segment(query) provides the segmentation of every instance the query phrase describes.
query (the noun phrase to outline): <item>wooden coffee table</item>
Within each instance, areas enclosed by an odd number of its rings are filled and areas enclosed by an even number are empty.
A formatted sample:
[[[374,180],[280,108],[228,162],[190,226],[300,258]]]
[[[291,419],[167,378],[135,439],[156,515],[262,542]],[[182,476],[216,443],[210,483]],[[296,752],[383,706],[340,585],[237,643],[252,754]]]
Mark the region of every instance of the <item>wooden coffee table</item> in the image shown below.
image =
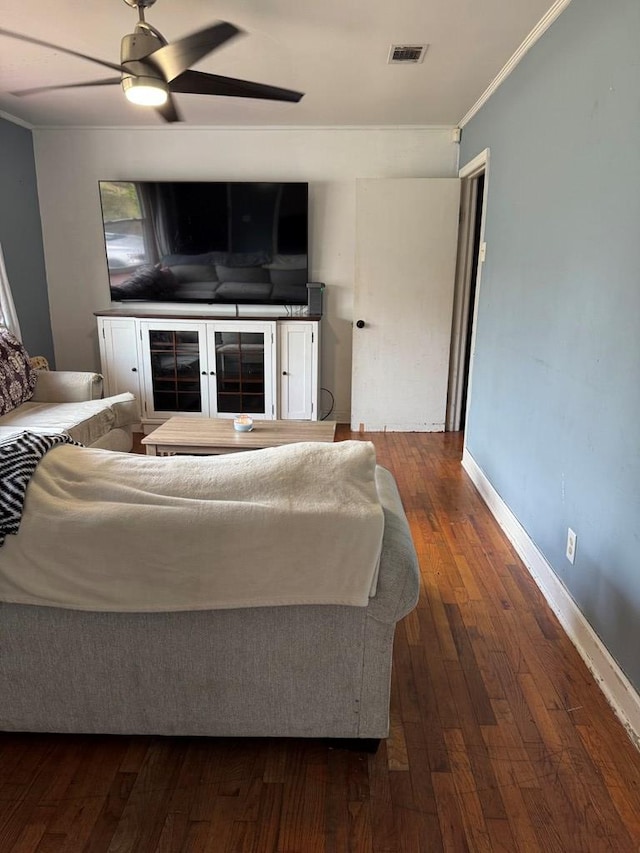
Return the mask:
[[[219,418],[190,418],[177,416],[171,418],[141,440],[148,455],[200,454],[209,455],[273,447],[300,442],[333,442],[336,423],[331,421],[254,420],[254,429],[248,433],[234,430],[233,419]]]

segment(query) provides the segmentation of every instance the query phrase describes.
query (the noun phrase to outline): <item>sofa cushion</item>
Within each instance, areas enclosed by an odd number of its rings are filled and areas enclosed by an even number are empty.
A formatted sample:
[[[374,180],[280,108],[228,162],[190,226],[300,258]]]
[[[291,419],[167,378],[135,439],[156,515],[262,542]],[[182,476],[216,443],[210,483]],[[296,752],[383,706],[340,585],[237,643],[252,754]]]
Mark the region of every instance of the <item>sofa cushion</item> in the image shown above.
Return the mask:
[[[268,283],[234,282],[229,281],[219,285],[216,291],[216,301],[225,302],[260,302],[268,300],[270,296],[272,286]]]
[[[307,270],[308,260],[306,254],[297,254],[293,255],[285,254],[276,254],[269,263],[265,264],[265,268],[272,270]]]
[[[133,395],[126,393],[109,398],[69,403],[26,402],[0,419],[0,436],[4,437],[12,433],[28,430],[40,433],[51,433],[66,432],[72,438],[86,446],[91,446],[114,428],[125,427],[139,420]]]
[[[171,270],[178,284],[201,282],[217,282],[218,278],[216,272],[216,267],[213,265],[199,264],[178,264],[170,267]]]
[[[236,267],[221,265],[216,265],[216,269],[218,278],[221,282],[248,283],[264,283],[269,282],[269,273],[266,269],[256,266]]]
[[[250,267],[261,266],[267,263],[269,260],[268,256],[263,252],[241,252],[229,253],[225,260],[216,260],[215,264],[223,264],[229,267]]]
[[[137,402],[134,396],[129,392],[125,392],[120,394],[105,398],[101,402],[109,407],[113,413],[114,417],[114,428],[128,427],[140,420]]]
[[[180,284],[175,293],[174,299],[178,301],[190,300],[204,302],[209,301],[211,302],[215,301],[215,295],[219,285],[218,281],[195,281],[193,282]]]
[[[99,374],[87,371],[38,371],[37,384],[30,402],[69,403],[91,399],[98,399],[102,397],[103,383],[103,377]]]
[[[22,344],[9,329],[0,326],[0,415],[4,415],[31,398],[33,394],[37,379],[37,373],[31,366],[28,354]]]

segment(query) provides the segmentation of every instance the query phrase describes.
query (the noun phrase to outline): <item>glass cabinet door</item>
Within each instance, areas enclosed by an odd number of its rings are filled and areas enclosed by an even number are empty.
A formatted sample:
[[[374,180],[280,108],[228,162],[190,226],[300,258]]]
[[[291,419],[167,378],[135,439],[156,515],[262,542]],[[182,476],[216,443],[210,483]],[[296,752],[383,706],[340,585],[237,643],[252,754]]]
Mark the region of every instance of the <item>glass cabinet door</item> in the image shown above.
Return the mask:
[[[206,335],[204,324],[184,324],[142,323],[142,341],[147,374],[145,378],[147,416],[159,415],[188,414],[200,415],[208,413],[208,377],[206,353],[204,346]]]
[[[210,359],[215,352],[215,413],[220,416],[230,416],[241,413],[246,413],[259,418],[274,418],[273,389],[273,355],[275,335],[275,323],[254,323],[248,324],[215,323],[209,335]]]

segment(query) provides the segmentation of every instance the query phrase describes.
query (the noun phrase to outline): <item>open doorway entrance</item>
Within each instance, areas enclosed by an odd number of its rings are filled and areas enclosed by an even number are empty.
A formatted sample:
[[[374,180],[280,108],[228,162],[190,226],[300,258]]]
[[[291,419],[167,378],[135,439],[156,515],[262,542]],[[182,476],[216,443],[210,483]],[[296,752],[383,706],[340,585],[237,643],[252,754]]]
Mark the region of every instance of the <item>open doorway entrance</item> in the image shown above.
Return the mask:
[[[461,199],[450,355],[446,424],[446,431],[465,431],[466,415],[470,389],[474,344],[474,327],[478,292],[486,247],[484,233],[489,153],[488,148],[460,170],[461,186]]]

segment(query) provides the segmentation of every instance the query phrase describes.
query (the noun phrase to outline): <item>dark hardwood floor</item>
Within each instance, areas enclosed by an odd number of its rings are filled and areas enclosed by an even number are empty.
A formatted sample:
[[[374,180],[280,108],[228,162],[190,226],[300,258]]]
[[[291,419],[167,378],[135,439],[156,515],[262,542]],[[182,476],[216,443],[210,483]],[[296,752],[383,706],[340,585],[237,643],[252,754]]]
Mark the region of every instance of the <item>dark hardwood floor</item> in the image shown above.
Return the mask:
[[[418,607],[399,626],[396,637],[391,710],[391,735],[374,755],[298,740],[241,740],[0,734],[0,853],[179,851],[313,853],[412,853],[445,851],[536,851],[625,853],[640,850],[640,757],[536,587],[461,468],[461,436],[456,434],[352,434],[340,427],[339,436],[374,440],[380,463],[391,469],[397,478],[421,563],[422,589]]]

